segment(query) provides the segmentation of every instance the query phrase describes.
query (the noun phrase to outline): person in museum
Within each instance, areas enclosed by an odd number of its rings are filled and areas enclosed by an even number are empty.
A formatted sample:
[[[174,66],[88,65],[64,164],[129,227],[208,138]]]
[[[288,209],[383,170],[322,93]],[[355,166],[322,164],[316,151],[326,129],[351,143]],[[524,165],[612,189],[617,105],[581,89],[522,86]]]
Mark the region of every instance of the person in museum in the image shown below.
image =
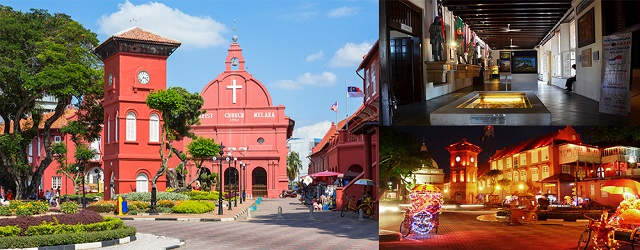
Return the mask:
[[[576,81],[576,75],[574,75],[574,76],[567,79],[566,83],[565,87],[566,86],[565,90],[568,92],[571,92],[572,90],[573,83]],[[573,64],[572,67],[575,71],[576,69],[576,64]]]
[[[431,25],[429,30],[430,36],[430,43],[432,46],[432,52],[434,61],[444,61],[443,54],[443,48],[442,44],[444,40],[442,36],[441,23],[441,18],[438,16],[436,16],[433,23]]]

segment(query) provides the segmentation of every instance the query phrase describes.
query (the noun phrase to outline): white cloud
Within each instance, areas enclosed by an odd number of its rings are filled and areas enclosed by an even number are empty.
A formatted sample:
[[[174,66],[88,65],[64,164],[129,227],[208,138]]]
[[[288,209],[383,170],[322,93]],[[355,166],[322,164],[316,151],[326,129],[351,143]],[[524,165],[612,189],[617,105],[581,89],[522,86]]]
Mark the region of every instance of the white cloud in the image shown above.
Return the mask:
[[[319,51],[319,52],[312,54],[306,57],[306,61],[309,62],[315,61],[323,58],[324,54],[324,52],[323,51]]]
[[[295,80],[279,80],[274,82],[273,85],[276,87],[284,89],[300,89],[304,86],[315,86],[319,87],[332,86],[337,82],[337,76],[333,73],[325,71],[319,74],[314,75],[308,72],[301,75]]]
[[[295,128],[293,133],[293,137],[298,138],[310,138],[308,139],[317,138],[323,138],[326,133],[331,127],[331,122],[329,121],[323,121],[312,125],[300,127],[301,128]]]
[[[171,8],[161,3],[153,2],[145,4],[135,5],[128,1],[119,5],[119,11],[103,16],[98,20],[99,32],[106,34],[110,36],[116,33],[127,29],[136,26],[140,27],[158,34],[181,42],[183,47],[206,48],[206,47],[222,45],[227,43],[221,34],[226,32],[227,28],[222,24],[208,16],[199,17],[186,14],[179,10]]]
[[[357,67],[361,62],[366,54],[371,48],[374,45],[368,42],[364,42],[359,44],[351,43],[346,43],[343,47],[336,51],[333,57],[330,62],[330,66],[335,67]]]
[[[350,16],[358,14],[360,10],[360,8],[356,7],[339,7],[341,8],[334,9],[330,11],[329,10],[328,16],[334,18],[336,18]]]

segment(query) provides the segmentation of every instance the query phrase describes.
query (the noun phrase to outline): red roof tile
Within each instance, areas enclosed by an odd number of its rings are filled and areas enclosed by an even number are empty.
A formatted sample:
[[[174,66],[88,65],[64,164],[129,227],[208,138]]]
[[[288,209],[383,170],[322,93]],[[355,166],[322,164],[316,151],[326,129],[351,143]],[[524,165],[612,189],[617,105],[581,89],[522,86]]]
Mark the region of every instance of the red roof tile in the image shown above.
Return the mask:
[[[568,126],[563,129],[552,133],[535,138],[525,141],[519,143],[505,148],[496,152],[491,158],[491,160],[498,159],[503,157],[521,152],[540,147],[546,146],[552,144],[554,140],[557,141],[563,140],[564,141],[569,141],[577,143],[581,143],[581,140],[574,129]],[[575,139],[572,138],[571,135],[576,135]]]
[[[146,41],[153,42],[171,44],[179,45],[182,44],[178,41],[159,35],[147,30],[143,29],[139,27],[132,27],[132,28],[119,32],[113,35],[113,37],[126,39]]]

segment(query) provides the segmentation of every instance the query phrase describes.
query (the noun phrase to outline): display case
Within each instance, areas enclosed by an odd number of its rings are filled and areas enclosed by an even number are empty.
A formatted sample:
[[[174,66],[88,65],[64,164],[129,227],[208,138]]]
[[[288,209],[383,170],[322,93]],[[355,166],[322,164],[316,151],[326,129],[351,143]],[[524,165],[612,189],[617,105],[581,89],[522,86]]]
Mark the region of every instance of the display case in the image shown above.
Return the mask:
[[[529,100],[524,92],[479,92],[476,96],[457,106],[456,108],[478,109],[482,109],[511,108],[533,108]]]

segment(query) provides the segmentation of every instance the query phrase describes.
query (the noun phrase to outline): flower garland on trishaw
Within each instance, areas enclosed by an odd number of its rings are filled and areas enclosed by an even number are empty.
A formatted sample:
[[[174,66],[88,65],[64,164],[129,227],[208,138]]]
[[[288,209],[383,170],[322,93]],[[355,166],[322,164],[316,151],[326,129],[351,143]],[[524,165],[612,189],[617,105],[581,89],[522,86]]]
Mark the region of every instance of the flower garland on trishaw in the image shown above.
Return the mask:
[[[409,196],[411,201],[411,205],[405,212],[405,219],[401,225],[401,232],[404,236],[408,235],[411,231],[421,234],[426,234],[430,232],[435,228],[437,234],[437,229],[439,222],[438,217],[442,210],[442,205],[444,202],[441,190],[436,186],[429,184],[421,184],[413,188]],[[408,225],[410,225],[410,229],[406,230]]]

